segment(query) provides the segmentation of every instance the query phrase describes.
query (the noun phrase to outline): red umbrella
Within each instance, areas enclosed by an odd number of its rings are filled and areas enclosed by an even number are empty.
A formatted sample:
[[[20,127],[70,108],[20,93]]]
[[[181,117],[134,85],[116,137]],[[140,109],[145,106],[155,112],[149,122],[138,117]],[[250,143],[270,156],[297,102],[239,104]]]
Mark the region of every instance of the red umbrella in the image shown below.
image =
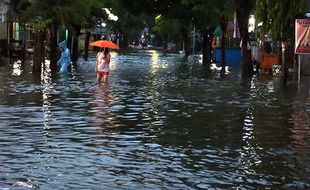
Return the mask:
[[[95,41],[90,44],[91,46],[95,46],[103,48],[119,49],[119,46],[116,44],[110,41],[106,40],[97,40],[99,41]]]

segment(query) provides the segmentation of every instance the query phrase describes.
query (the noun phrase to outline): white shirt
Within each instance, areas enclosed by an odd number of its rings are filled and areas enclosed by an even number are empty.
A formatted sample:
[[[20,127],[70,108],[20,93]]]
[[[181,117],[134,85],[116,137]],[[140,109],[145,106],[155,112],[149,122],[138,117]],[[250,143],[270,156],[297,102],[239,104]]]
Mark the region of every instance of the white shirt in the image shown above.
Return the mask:
[[[104,53],[105,52],[98,52],[97,57],[97,71],[104,72],[109,72],[109,56],[108,54],[105,58]]]

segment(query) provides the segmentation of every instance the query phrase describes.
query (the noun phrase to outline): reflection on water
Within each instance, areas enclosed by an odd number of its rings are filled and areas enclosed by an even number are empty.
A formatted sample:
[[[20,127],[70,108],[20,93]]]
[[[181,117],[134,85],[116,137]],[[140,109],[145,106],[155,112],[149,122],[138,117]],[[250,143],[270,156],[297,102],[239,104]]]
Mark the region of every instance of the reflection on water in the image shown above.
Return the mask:
[[[115,116],[112,111],[110,107],[113,102],[113,96],[109,91],[109,84],[104,84],[100,85],[97,85],[94,92],[94,98],[92,103],[92,107],[89,111],[94,114],[95,117],[93,123],[96,126],[104,127],[108,127],[112,126],[114,119],[115,121]]]
[[[44,64],[42,64],[42,70],[40,78],[41,78],[42,97],[42,107],[43,117],[44,119],[43,126],[45,130],[49,130],[49,123],[50,123],[52,118],[52,114],[51,107],[52,107],[51,98],[53,91],[53,86],[52,82],[51,71],[49,65],[50,64],[48,60],[44,62],[46,63]]]
[[[95,66],[95,58],[79,62],[78,67],[67,76],[51,76],[47,61],[40,76],[31,73],[30,63],[15,62],[0,69],[0,189],[132,189],[136,188],[149,189],[309,189],[310,179],[310,145],[309,141],[310,111],[310,102],[309,95],[291,83],[283,89],[280,78],[275,77],[255,76],[247,81],[241,81],[240,71],[234,67],[221,78],[216,68],[207,78],[199,63],[188,64],[175,61],[179,55],[163,56],[156,51],[146,51],[125,55],[111,53],[111,70],[108,84],[96,85]]]
[[[22,69],[23,65],[21,60],[17,60],[13,62],[13,66],[12,75],[15,76],[20,76],[22,73],[23,67]]]

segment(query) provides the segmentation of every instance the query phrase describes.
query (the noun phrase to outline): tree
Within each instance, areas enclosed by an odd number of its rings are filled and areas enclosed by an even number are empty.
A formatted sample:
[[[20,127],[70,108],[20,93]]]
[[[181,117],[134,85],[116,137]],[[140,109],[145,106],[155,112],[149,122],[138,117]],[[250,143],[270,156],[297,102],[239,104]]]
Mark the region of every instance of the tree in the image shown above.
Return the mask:
[[[193,25],[193,18],[191,10],[191,6],[190,4],[179,1],[176,2],[172,0],[156,0],[158,1],[154,1],[154,12],[158,15],[160,14],[165,20],[170,21],[168,20],[174,21],[174,26],[178,26],[177,25],[181,27],[176,29],[180,30],[179,31],[181,39],[182,40],[184,45],[185,55],[186,56],[190,55],[190,45],[189,32]],[[166,24],[161,26],[166,27]],[[177,22],[179,23],[176,25],[176,21]],[[175,31],[170,31],[173,32]]]
[[[220,25],[222,31],[221,44],[221,48],[222,62],[221,64],[222,68],[221,72],[223,75],[225,71],[226,61],[226,55],[225,51],[226,47],[225,39],[227,26],[229,21],[233,19],[234,13],[236,9],[236,6],[234,0],[220,0],[220,2],[217,2],[219,12],[218,13]]]
[[[78,58],[78,40],[80,35],[81,29],[84,26],[90,26],[88,25],[93,24],[92,26],[96,25],[99,23],[94,23],[92,22],[88,23],[88,19],[91,17],[104,17],[105,15],[104,11],[101,9],[103,9],[106,2],[107,1],[91,0],[77,0],[70,6],[66,7],[62,10],[64,15],[66,14],[62,23],[66,25],[73,34],[72,36],[73,40],[72,48],[71,50],[73,63],[77,62]],[[97,15],[91,13],[101,13]],[[95,12],[92,10],[96,9],[97,11]],[[71,40],[70,38],[68,41]],[[89,20],[92,21],[92,19]]]
[[[161,38],[165,40],[172,39],[179,39],[179,35],[183,41],[186,56],[190,54],[189,42],[189,30],[193,21],[192,16],[190,12],[190,7],[180,1],[170,0],[144,0],[146,1],[129,0],[125,1],[121,0],[110,0],[109,2],[113,12],[119,16],[119,20],[112,25],[122,33],[126,33],[127,38],[131,38],[133,39],[140,38],[141,30],[146,26],[153,29],[156,33],[157,37]],[[154,19],[160,15],[160,19]],[[168,32],[169,28],[171,30]]]
[[[107,16],[105,12],[104,12],[102,8],[103,8],[105,3],[108,3],[108,1],[101,1],[95,0],[97,1],[93,1],[93,5],[90,7],[90,11],[84,22],[83,21],[82,26],[86,31],[86,36],[84,42],[84,55],[83,53],[84,60],[87,60],[88,58],[89,43],[91,35],[91,34],[90,30],[94,27],[97,26],[102,23],[103,20],[107,20]]]
[[[263,23],[262,28],[265,35],[269,30],[271,33],[272,39],[286,42],[292,44],[294,43],[294,27],[295,19],[304,17],[304,16],[307,11],[307,6],[306,1],[298,1],[282,0],[281,2],[274,0],[260,0],[256,2],[256,16],[258,21]]]
[[[42,10],[39,10],[37,6],[32,6],[30,2],[28,1],[19,1],[17,6],[16,6],[19,18],[19,21],[24,24],[28,23],[31,28],[33,28],[36,33],[35,36],[35,40],[34,55],[35,53],[33,67],[32,69],[33,73],[40,73],[41,71],[41,66],[44,59],[44,49],[45,29],[48,24],[51,23],[51,19],[43,19],[42,17],[38,16],[33,17],[33,12],[36,11],[40,12]]]
[[[64,0],[60,1],[46,0],[42,1],[38,0],[23,0],[20,2],[24,5],[27,4],[27,5],[21,16],[21,19],[26,21],[32,21],[33,18],[35,18],[40,22],[47,25],[43,26],[48,28],[49,32],[48,32],[50,37],[49,42],[50,67],[52,72],[57,72],[57,61],[58,57],[57,42],[57,34],[58,28],[61,22],[66,16],[62,10],[67,6],[69,6],[75,2],[72,0]],[[43,40],[41,43],[43,44]]]
[[[294,23],[296,18],[302,18],[307,11],[307,6],[306,1],[296,1],[284,0],[280,1],[272,0],[261,0],[256,2],[256,16],[258,21],[263,23],[262,29],[263,35],[270,31],[272,39],[280,44],[286,44],[286,52],[293,52],[294,36]],[[283,82],[286,84],[287,72],[288,68],[287,67],[287,60],[282,60],[282,71],[284,74]],[[280,47],[279,52],[280,58],[282,58],[282,52]]]
[[[24,22],[28,22],[34,20],[31,18],[35,18],[41,23],[45,23],[48,31],[49,52],[50,62],[50,67],[53,72],[57,71],[57,66],[58,52],[57,48],[58,32],[59,26],[63,25],[71,31],[73,31],[73,43],[72,54],[73,61],[77,61],[78,57],[78,39],[82,25],[87,23],[87,18],[89,18],[90,13],[93,7],[98,7],[102,8],[106,1],[94,0],[33,0],[21,0],[19,3],[23,9],[23,15],[22,13],[21,18]],[[69,43],[71,40],[71,37],[68,40]],[[71,47],[71,42],[68,46]],[[50,22],[45,22],[48,20]],[[43,39],[41,43],[43,44]],[[71,33],[68,35],[71,36]]]
[[[153,5],[154,1],[150,0],[142,1],[130,0],[126,1],[120,0],[111,0],[110,3],[111,11],[116,14],[119,18],[117,22],[109,22],[110,26],[111,25],[121,33],[125,34],[124,39],[120,45],[122,46],[128,44],[128,39],[135,39],[140,38],[141,34],[141,30],[147,26],[151,29],[154,23],[154,12]]]
[[[167,0],[147,0],[143,1],[131,0],[126,1],[120,0],[111,0],[112,10],[120,17],[118,21],[115,26],[120,30],[125,33],[129,36],[135,38],[144,27],[146,24],[150,28],[154,28],[158,35],[164,34],[163,38],[168,38],[168,36],[172,37],[172,34],[178,31],[179,29],[179,33],[184,42],[185,50],[185,54],[188,55],[190,54],[189,43],[189,37],[188,33],[190,26],[192,22],[192,17],[190,13],[190,8],[186,5],[181,3],[181,1]],[[171,29],[176,29],[177,31],[170,31],[170,34],[167,34],[167,27]],[[161,15],[161,19],[156,21],[153,19],[159,15]],[[167,26],[168,22],[168,21],[172,21],[172,26]]]
[[[192,7],[190,11],[192,12],[194,23],[197,28],[201,32],[203,40],[202,45],[203,60],[203,64],[206,68],[210,68],[210,65],[212,58],[211,52],[212,48],[212,44],[213,32],[215,28],[218,24],[219,22],[219,18],[216,13],[220,11],[217,10],[217,3],[213,0],[209,1],[191,0],[183,0],[182,2],[190,7]]]
[[[241,46],[242,56],[242,76],[245,77],[253,74],[253,67],[251,61],[251,54],[248,48],[249,37],[248,32],[248,22],[250,13],[253,8],[255,4],[255,0],[235,0],[236,6],[237,6],[236,10],[238,23],[239,24],[240,34],[242,42]]]
[[[41,73],[42,62],[44,61],[45,51],[44,45],[42,42],[44,41],[45,37],[45,29],[46,25],[51,21],[49,20],[41,21],[39,20],[37,21],[27,23],[33,28],[36,33],[35,37],[35,41],[34,56],[35,54],[34,59],[32,71],[34,73]]]
[[[161,15],[158,15],[155,19],[155,26],[152,28],[155,33],[163,39],[163,41],[167,42],[172,41],[176,41],[180,39],[180,32],[181,26],[177,19],[168,19]]]
[[[235,0],[211,0],[207,1],[195,0],[183,0],[182,2],[191,6],[192,14],[194,18],[195,24],[198,28],[202,34],[203,38],[203,65],[210,67],[213,32],[218,24],[221,26],[222,32],[221,46],[222,54],[222,72],[224,71],[226,62],[225,57],[225,52],[226,46],[225,42],[226,30],[228,21],[232,19],[235,9]]]

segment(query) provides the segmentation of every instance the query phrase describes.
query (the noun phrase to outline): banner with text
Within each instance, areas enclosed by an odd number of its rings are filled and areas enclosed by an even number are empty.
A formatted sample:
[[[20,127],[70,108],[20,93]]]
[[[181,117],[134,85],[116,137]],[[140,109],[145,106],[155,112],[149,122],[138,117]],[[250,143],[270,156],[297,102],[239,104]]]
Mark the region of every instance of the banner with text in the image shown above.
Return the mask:
[[[310,54],[310,19],[296,19],[295,22],[295,54]]]

